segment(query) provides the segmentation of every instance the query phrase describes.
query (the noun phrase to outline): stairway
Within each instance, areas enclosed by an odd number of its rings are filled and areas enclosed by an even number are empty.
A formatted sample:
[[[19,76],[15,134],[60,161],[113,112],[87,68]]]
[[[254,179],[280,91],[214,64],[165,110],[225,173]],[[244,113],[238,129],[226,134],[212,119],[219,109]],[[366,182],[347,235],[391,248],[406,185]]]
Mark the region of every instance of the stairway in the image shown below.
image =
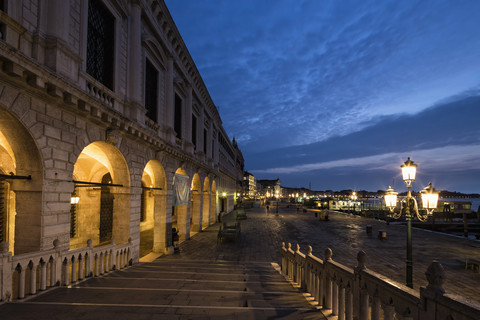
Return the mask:
[[[320,311],[308,303],[301,293],[287,282],[270,263],[196,260],[184,260],[175,255],[160,258],[150,263],[141,263],[124,270],[120,270],[101,277],[91,278],[83,282],[67,287],[56,288],[26,301],[6,304],[0,308],[2,319],[100,319],[104,320],[139,319],[325,319]]]

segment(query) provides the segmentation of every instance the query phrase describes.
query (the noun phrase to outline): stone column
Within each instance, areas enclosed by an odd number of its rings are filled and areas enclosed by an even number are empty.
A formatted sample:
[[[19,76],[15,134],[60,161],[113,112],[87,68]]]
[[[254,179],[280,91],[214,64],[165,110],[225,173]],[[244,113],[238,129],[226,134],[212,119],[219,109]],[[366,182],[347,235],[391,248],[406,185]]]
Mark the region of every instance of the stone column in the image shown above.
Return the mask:
[[[166,192],[162,190],[153,190],[154,198],[154,235],[153,252],[166,253],[167,247],[168,247],[166,238],[167,232],[166,228],[167,224],[166,203]]]
[[[173,57],[168,57],[166,65],[167,65],[167,69],[165,73],[165,108],[166,108],[164,125],[166,129],[167,133],[167,139],[170,143],[175,144],[174,125],[174,98],[173,75]]]
[[[31,266],[30,281],[30,294],[32,294],[32,295],[36,293],[36,278],[37,272],[36,274],[37,266],[33,265]]]
[[[141,51],[142,46],[141,43],[141,9],[138,1],[132,1],[131,7],[129,39],[128,80],[128,100],[131,101],[131,118],[139,122],[143,122],[145,117],[145,109],[141,100],[142,95],[141,92],[141,76],[145,72],[141,72],[143,65]]]
[[[186,87],[187,94],[185,104],[185,118],[184,116],[185,122],[185,128],[184,132],[185,134],[185,138],[184,136],[186,150],[185,151],[191,154],[193,154],[194,148],[194,146],[192,142],[192,99],[193,101],[192,94],[192,88],[191,84],[187,84]]]

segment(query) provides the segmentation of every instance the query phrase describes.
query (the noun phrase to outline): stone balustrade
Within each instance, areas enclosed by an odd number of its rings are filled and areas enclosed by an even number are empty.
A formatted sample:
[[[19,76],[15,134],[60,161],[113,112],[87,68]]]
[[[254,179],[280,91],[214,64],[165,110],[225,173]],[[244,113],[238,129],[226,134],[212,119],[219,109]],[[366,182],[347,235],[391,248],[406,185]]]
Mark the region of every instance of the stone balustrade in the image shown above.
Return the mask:
[[[307,248],[306,253],[302,253],[298,244],[294,251],[289,243],[287,247],[282,242],[281,257],[281,270],[285,277],[294,284],[309,294],[326,315],[335,317],[339,320],[350,320],[354,319],[365,320],[392,320],[396,319],[405,320],[417,320],[458,319],[467,320],[480,319],[480,304],[468,300],[458,295],[445,293],[443,285],[446,275],[442,265],[434,260],[426,272],[428,286],[417,291],[370,270],[365,266],[366,254],[362,251],[357,254],[357,266],[353,269],[336,262],[332,258],[332,251],[326,248],[324,260],[313,255],[311,245]]]
[[[131,264],[132,242],[119,246],[112,240],[111,244],[93,248],[91,239],[87,241],[87,247],[71,250],[62,250],[59,245],[59,241],[55,240],[53,249],[40,252],[21,254],[13,256],[8,250],[8,243],[3,241],[0,245],[0,301],[9,301],[24,298],[28,295],[33,295],[50,287],[75,283],[89,277],[102,275],[115,270],[124,268]]]

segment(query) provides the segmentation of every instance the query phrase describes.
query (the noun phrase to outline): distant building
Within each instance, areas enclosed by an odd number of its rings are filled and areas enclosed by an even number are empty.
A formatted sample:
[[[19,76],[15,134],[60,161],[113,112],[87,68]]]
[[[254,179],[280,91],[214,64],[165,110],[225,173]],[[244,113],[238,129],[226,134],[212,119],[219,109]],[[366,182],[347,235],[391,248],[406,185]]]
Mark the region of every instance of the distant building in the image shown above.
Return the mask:
[[[244,195],[247,197],[251,198],[255,198],[255,197],[257,193],[257,179],[250,173],[246,171],[244,173],[244,188],[245,190]]]
[[[262,187],[262,196],[267,196],[267,194],[271,197],[275,196],[276,195],[282,196],[281,180],[277,178],[277,179],[273,180],[261,179],[263,180],[258,180],[258,182]]]

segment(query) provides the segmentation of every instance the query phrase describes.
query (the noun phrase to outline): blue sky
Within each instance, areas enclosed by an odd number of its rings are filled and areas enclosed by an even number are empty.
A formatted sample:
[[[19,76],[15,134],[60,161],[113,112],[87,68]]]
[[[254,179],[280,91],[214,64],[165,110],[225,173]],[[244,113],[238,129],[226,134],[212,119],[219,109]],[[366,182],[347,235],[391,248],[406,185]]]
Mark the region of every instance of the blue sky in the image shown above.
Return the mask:
[[[414,189],[419,190],[431,181],[437,189],[480,193],[480,32],[480,1],[404,1],[224,0],[166,0],[167,5],[223,120],[223,125],[230,137],[235,137],[245,157],[245,168],[259,178],[281,178],[283,186],[308,187],[310,182],[313,190],[364,189],[374,191],[393,185],[398,192],[405,189],[398,167],[410,156],[419,166]]]

